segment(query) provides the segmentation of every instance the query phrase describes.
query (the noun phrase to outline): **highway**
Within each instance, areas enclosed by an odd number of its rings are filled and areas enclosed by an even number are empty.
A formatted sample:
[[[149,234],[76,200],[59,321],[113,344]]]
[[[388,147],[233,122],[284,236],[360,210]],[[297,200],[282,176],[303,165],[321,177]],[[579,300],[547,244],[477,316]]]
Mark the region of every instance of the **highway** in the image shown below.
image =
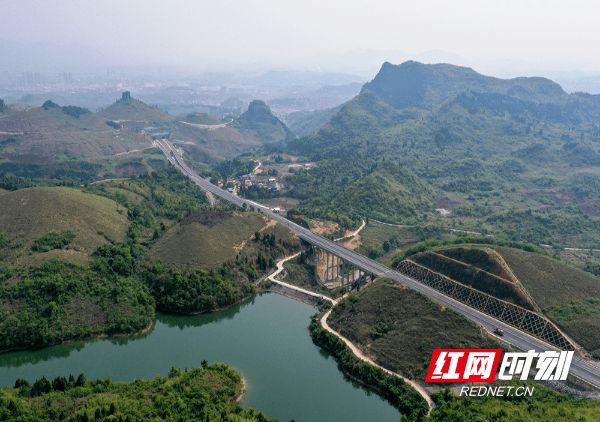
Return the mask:
[[[256,209],[287,227],[300,237],[313,245],[321,248],[352,264],[365,272],[374,274],[379,277],[387,277],[404,284],[438,302],[448,308],[455,310],[491,333],[494,326],[504,330],[504,337],[497,337],[503,341],[525,351],[532,350],[539,352],[559,349],[543,341],[478,311],[439,292],[382,264],[357,253],[298,225],[277,214],[272,213],[269,208],[231,194],[224,190],[214,185],[191,170],[168,142],[163,140],[156,142],[170,162],[204,190],[220,197],[236,205],[241,207],[245,204]],[[574,355],[570,370],[571,374],[600,389],[600,366],[592,361]]]

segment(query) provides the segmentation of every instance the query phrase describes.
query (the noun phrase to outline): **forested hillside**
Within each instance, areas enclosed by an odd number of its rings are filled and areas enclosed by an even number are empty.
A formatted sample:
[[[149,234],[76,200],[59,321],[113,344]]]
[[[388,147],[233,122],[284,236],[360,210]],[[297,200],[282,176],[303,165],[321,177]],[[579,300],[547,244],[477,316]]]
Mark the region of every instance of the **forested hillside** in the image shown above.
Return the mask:
[[[420,189],[429,201],[452,212],[451,217],[438,221],[449,226],[462,225],[465,229],[520,240],[553,245],[597,247],[599,243],[600,190],[592,187],[600,186],[600,97],[583,94],[567,94],[556,84],[544,78],[521,78],[503,80],[478,74],[471,69],[448,65],[424,65],[413,61],[396,66],[386,63],[373,81],[365,85],[360,95],[346,104],[317,131],[288,143],[287,152],[320,162],[310,173],[315,176],[331,170],[331,160],[348,163],[348,169],[338,166],[340,178],[351,172],[348,181],[355,182],[368,173],[353,170],[357,163],[382,160],[391,161],[413,174],[426,189]],[[376,190],[366,190],[356,201],[350,202],[344,212],[351,217],[352,211],[376,218],[380,210]],[[332,190],[341,195],[342,189],[331,189],[331,179],[320,176],[312,186],[311,204],[330,201]],[[387,222],[405,223],[412,215],[399,208],[396,212],[385,211]],[[302,199],[302,194],[295,188],[297,176],[292,176],[293,194]],[[401,203],[405,200],[401,195],[392,195]]]
[[[321,110],[309,111],[300,111],[291,113],[285,116],[285,122],[293,133],[298,136],[303,136],[316,131],[334,115],[337,111],[341,109],[342,105],[334,108]]]
[[[295,138],[295,136],[288,127],[272,114],[270,109],[262,100],[255,100],[250,103],[247,111],[234,121],[233,126],[243,132],[250,132],[264,143],[281,143],[289,141]]]

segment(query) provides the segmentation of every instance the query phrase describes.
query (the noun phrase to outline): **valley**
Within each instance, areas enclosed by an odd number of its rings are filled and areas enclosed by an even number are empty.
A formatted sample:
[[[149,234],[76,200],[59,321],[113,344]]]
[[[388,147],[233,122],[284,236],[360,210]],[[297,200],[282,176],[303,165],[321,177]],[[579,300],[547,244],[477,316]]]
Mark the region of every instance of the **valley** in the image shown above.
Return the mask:
[[[198,110],[177,118],[131,97],[128,91],[113,105],[97,112],[47,101],[40,107],[5,106],[0,118],[0,348],[6,353],[6,382],[15,383],[10,361],[37,362],[28,377],[30,384],[46,373],[31,348],[65,349],[69,362],[82,350],[117,343],[137,350],[127,359],[146,356],[134,346],[168,336],[169,326],[187,334],[170,340],[175,348],[187,349],[188,325],[212,330],[220,349],[209,352],[212,361],[222,357],[245,377],[246,371],[265,374],[270,366],[229,352],[271,353],[275,333],[289,325],[309,327],[315,345],[305,346],[299,360],[317,350],[328,350],[347,375],[389,400],[381,403],[382,419],[403,416],[425,421],[428,407],[432,420],[442,420],[453,397],[440,386],[423,382],[433,349],[575,350],[570,379],[560,385],[537,383],[536,403],[546,409],[558,394],[545,387],[593,398],[600,385],[598,322],[600,247],[596,179],[600,173],[599,100],[591,94],[566,94],[558,84],[543,78],[496,79],[456,66],[406,62],[397,66],[387,62],[357,96],[337,108],[287,117],[290,127],[274,115],[265,101],[251,100],[246,111],[220,119]],[[224,320],[251,323],[235,315],[247,307],[279,300],[273,311],[255,311],[252,336],[236,347],[221,339],[242,336],[222,333]],[[284,413],[256,386],[249,380],[241,403],[287,419],[303,412],[310,395]],[[503,313],[456,296],[458,289],[488,296],[520,315],[531,315],[544,324],[540,330],[506,318]],[[309,320],[308,305],[294,322],[278,318],[298,304],[266,292],[284,293],[284,284],[312,292],[310,301],[321,313]],[[421,267],[456,287],[452,294],[406,271],[407,262]],[[164,367],[184,364],[206,367],[203,361],[186,357]],[[427,390],[428,406],[420,393],[388,370]],[[304,378],[278,370],[278,389],[288,380]],[[587,416],[598,403],[588,399],[576,415]],[[87,377],[115,376],[83,365]],[[329,327],[352,343],[343,343],[322,324],[325,311]],[[140,369],[135,375],[115,379],[130,382],[136,376],[155,376]],[[384,369],[360,361],[353,348]],[[317,375],[304,375],[307,391]],[[291,259],[279,265],[278,282],[272,282],[278,261]],[[350,384],[340,378],[335,388],[345,390]],[[368,399],[360,389],[350,401]],[[231,391],[241,389],[234,373]],[[349,395],[341,399],[339,406],[348,406]],[[493,335],[497,326],[504,330],[503,336]],[[293,346],[282,342],[279,353]],[[205,347],[198,339],[193,347]]]

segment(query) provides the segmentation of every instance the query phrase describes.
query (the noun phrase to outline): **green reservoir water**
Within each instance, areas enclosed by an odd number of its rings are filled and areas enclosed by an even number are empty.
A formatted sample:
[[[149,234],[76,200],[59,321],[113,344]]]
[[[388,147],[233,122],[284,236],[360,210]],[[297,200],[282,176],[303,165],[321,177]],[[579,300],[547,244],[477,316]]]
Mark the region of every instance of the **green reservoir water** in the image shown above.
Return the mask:
[[[189,367],[200,366],[202,360],[223,362],[233,367],[245,378],[248,387],[240,405],[264,411],[267,416],[285,422],[294,419],[299,422],[399,421],[400,413],[385,401],[354,383],[348,381],[339,370],[334,359],[312,343],[307,328],[315,309],[305,304],[274,294],[264,294],[226,311],[190,317],[186,316],[158,315],[155,328],[148,334],[132,338],[110,339],[66,344],[35,351],[16,352],[0,355],[0,386],[12,385],[19,376],[32,382],[43,376],[49,379],[83,373],[90,379],[109,377],[116,381],[131,381],[136,378],[151,378],[157,375],[165,376],[171,367]]]

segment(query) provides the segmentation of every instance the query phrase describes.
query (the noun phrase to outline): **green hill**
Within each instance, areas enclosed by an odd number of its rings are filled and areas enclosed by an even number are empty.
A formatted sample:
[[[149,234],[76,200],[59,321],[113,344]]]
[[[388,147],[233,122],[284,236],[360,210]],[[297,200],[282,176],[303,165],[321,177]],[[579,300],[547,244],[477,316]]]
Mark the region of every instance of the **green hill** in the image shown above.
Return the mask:
[[[385,65],[375,79],[367,84],[359,96],[345,104],[316,132],[289,142],[286,152],[317,161],[318,165],[309,172],[322,176],[313,185],[314,201],[330,198],[330,180],[350,171],[330,164],[334,159],[357,169],[356,163],[368,163],[385,158],[410,171],[435,193],[430,199],[439,206],[454,213],[444,221],[449,226],[460,224],[467,230],[489,233],[509,239],[569,247],[597,248],[600,243],[600,193],[600,128],[597,122],[600,115],[600,96],[564,93],[556,84],[541,78],[522,78],[503,80],[480,75],[470,69],[447,65],[426,65],[410,62],[399,66]],[[404,92],[402,87],[421,87],[418,95]],[[355,171],[347,179],[353,182],[366,173]],[[337,193],[343,185],[336,185]]]
[[[159,259],[168,267],[180,270],[189,271],[196,269],[215,270],[228,262],[245,261],[254,264],[260,254],[266,257],[273,252],[276,258],[283,251],[275,250],[265,250],[262,244],[256,241],[254,234],[258,232],[262,239],[266,235],[274,237],[274,249],[282,248],[291,250],[297,247],[299,243],[288,230],[259,214],[251,212],[240,213],[229,211],[203,211],[190,213],[180,222],[167,231],[152,247],[149,254],[151,260]]]
[[[255,100],[250,103],[247,111],[234,121],[232,126],[243,132],[250,132],[262,143],[284,143],[292,140],[296,137],[288,128],[288,127],[272,114],[270,109],[263,100]]]
[[[287,180],[292,188],[291,195],[303,200],[294,212],[319,217],[338,215],[347,215],[357,222],[361,221],[357,216],[369,217],[388,222],[420,218],[425,214],[435,212],[431,200],[434,191],[423,183],[409,171],[393,162],[386,161],[373,164],[367,162],[334,160],[311,171],[301,171]],[[319,189],[315,191],[315,185],[320,185]]]
[[[383,64],[381,69],[372,81],[364,85],[361,92],[369,90],[375,93],[385,102],[397,109],[416,107],[431,110],[436,106],[453,97],[457,92],[468,91],[505,94],[519,99],[541,103],[563,103],[568,101],[569,97],[557,83],[544,78],[518,78],[507,80],[482,75],[469,68],[445,64],[425,65],[418,62],[408,61],[399,65],[393,65],[387,62]]]
[[[225,262],[235,260],[238,252],[233,248],[243,244],[257,231],[265,227],[266,221],[259,214],[251,213],[236,214],[224,211],[216,213],[206,211],[199,213],[193,213],[169,230],[152,248],[150,254],[151,259],[160,259],[168,266],[184,270],[190,270],[195,268],[208,269],[217,269]]]
[[[5,249],[5,261],[13,265],[37,265],[55,258],[70,262],[87,265],[91,255],[98,247],[109,243],[108,239],[119,242],[124,240],[129,225],[126,209],[110,199],[82,192],[75,189],[60,187],[50,188],[29,188],[3,194],[0,203],[0,232],[4,232],[11,243],[9,248]],[[69,230],[74,236],[66,248],[51,249],[45,252],[32,250],[35,241],[50,233],[64,233]]]
[[[167,125],[172,131],[172,138],[185,141],[187,143],[181,145],[185,152],[187,158],[196,163],[207,163],[211,164],[238,156],[262,145],[262,144],[252,131],[241,131],[228,125],[223,127],[221,121],[219,125],[209,125],[199,124],[196,126],[175,120]]]
[[[220,363],[215,363],[201,368],[182,369],[172,368],[167,375],[145,380],[137,378],[132,382],[114,382],[110,378],[89,380],[82,374],[77,377],[71,376],[67,379],[67,374],[48,380],[44,377],[32,383],[19,378],[14,388],[6,386],[0,393],[0,412],[11,416],[18,420],[25,420],[34,422],[52,420],[82,420],[129,421],[153,419],[178,420],[214,420],[215,418],[239,422],[276,422],[253,409],[245,410],[236,404],[245,387],[240,374],[227,365]],[[148,397],[156,398],[151,401]]]
[[[122,93],[122,98],[110,106],[96,114],[108,120],[117,121],[127,121],[145,123],[163,123],[173,121],[174,117],[157,108],[149,106],[138,100],[133,99],[128,91]]]

